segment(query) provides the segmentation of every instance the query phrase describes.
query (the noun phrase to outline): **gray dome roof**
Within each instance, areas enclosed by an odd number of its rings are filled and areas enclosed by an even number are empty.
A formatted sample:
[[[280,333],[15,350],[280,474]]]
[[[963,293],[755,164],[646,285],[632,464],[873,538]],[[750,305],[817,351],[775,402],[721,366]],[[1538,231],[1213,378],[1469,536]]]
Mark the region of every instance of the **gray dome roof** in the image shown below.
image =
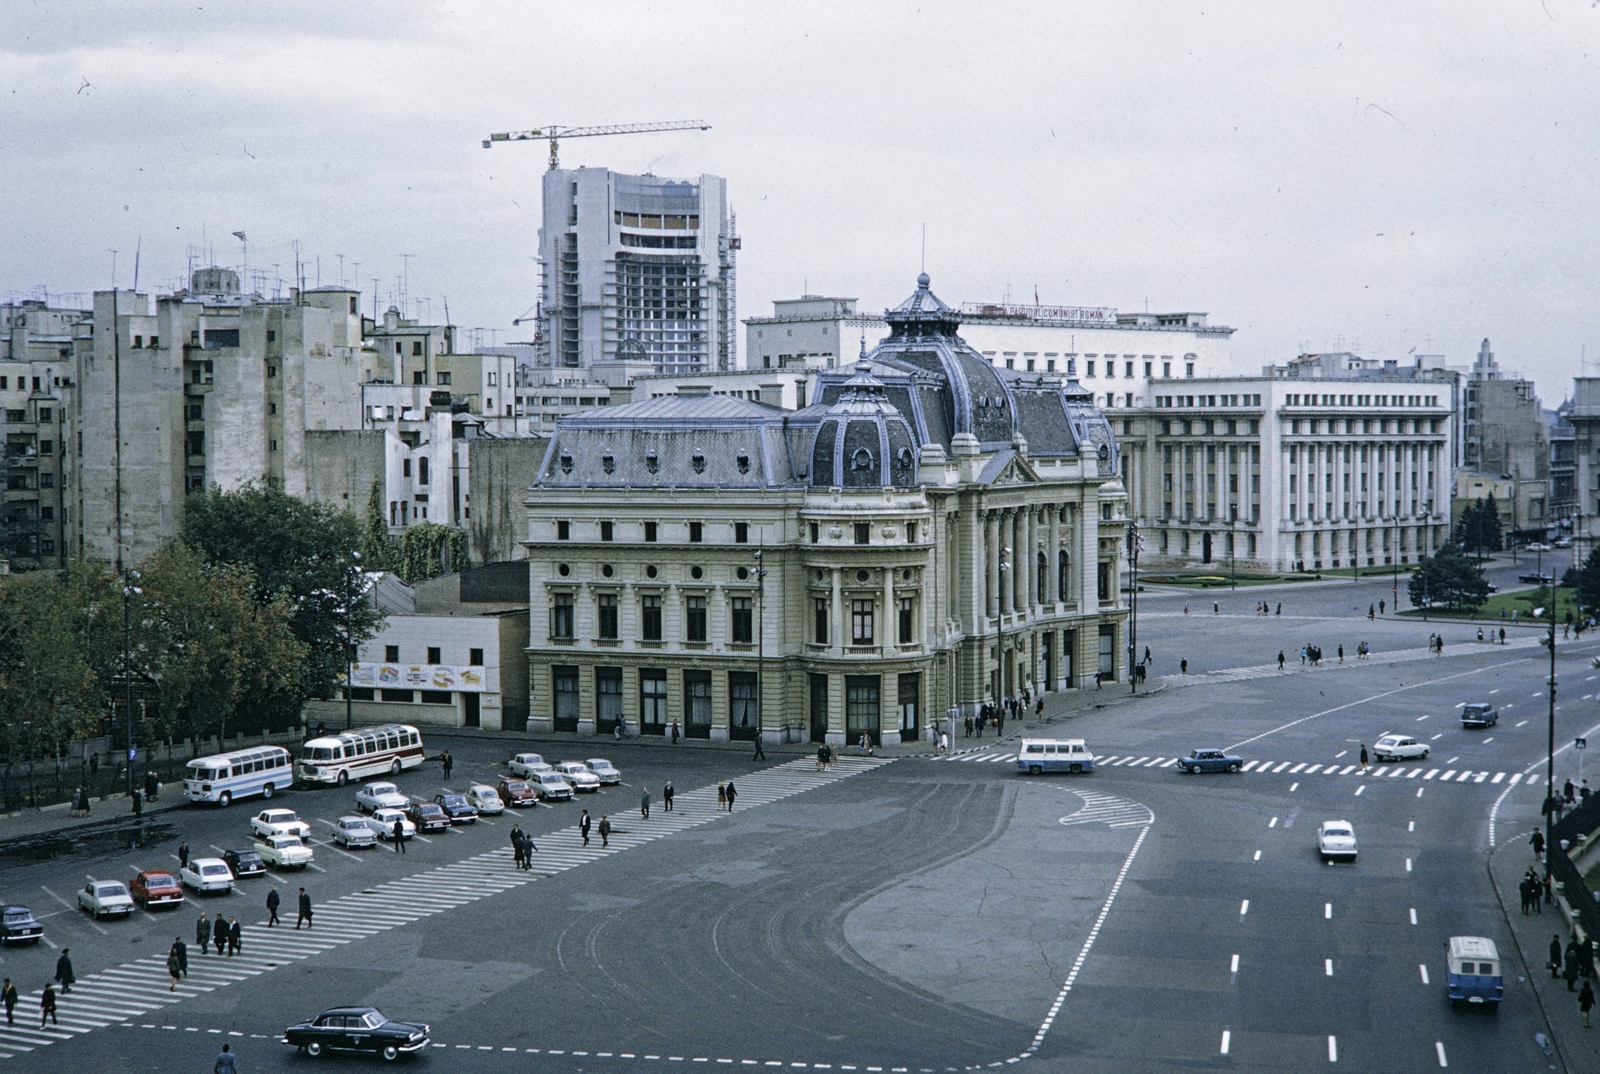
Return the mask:
[[[888,400],[883,383],[872,376],[864,362],[842,386],[840,399],[828,408],[817,430],[812,449],[811,484],[816,487],[909,487],[915,482],[917,443],[906,417]]]

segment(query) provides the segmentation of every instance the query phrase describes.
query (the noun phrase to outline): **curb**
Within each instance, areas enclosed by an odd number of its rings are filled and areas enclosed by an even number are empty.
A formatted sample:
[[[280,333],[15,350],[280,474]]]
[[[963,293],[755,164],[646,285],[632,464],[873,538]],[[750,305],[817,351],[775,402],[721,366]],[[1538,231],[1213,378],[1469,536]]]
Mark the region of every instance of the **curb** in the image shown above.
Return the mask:
[[[1530,990],[1533,994],[1545,1026],[1546,1036],[1553,1044],[1556,1057],[1563,1072],[1570,1071],[1565,1048],[1559,1035],[1555,1032],[1550,1014],[1540,990],[1534,983],[1534,974],[1525,950],[1510,917],[1505,896],[1494,873],[1493,860],[1496,855],[1518,847],[1519,843],[1514,840],[1505,843],[1490,852],[1485,859],[1485,865],[1500,908],[1507,932],[1511,937],[1525,972]]]

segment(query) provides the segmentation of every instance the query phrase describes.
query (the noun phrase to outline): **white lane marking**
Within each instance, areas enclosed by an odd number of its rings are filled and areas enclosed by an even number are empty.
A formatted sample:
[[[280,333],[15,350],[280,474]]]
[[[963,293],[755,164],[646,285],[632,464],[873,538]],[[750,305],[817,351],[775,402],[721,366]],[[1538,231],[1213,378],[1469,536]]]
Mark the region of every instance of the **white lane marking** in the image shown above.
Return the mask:
[[[1263,852],[1259,849],[1255,851],[1253,861],[1260,861]]]
[[[1331,919],[1332,915],[1332,906],[1331,902],[1327,902],[1324,907],[1325,915],[1324,913],[1325,919]]]
[[[1250,901],[1249,899],[1244,899],[1241,904],[1240,915],[1241,917],[1245,916],[1248,912]]]
[[[1410,908],[1409,910],[1410,924],[1414,926],[1418,924],[1417,917],[1417,913],[1415,908]]]
[[[1447,1067],[1448,1065],[1444,1044],[1440,1041],[1436,1041],[1436,1048],[1439,1065],[1441,1067]]]
[[[1405,860],[1405,871],[1408,873],[1412,872],[1412,859],[1408,857]]]
[[[1230,972],[1235,974],[1239,971],[1240,957],[1238,954],[1232,954]]]
[[[1225,1055],[1229,1053],[1231,1035],[1229,1030],[1224,1030],[1221,1037],[1220,1054]]]
[[[1251,771],[1259,762],[1252,760],[1245,763],[1242,767],[1241,771],[1246,772]]]
[[[1416,797],[1422,797],[1425,789],[1424,787],[1419,787],[1417,791]]]
[[[1419,964],[1419,967],[1421,982],[1424,986],[1428,986],[1430,983],[1430,979],[1427,966],[1424,964]]]
[[[1319,764],[1315,764],[1306,769],[1305,774],[1310,775],[1316,773],[1323,766]]]
[[[1299,763],[1289,770],[1291,774],[1297,774],[1308,767],[1306,763]]]
[[[1415,820],[1408,822],[1408,832],[1415,832]]]
[[[1342,750],[1335,755],[1335,759],[1341,758],[1346,755],[1350,751],[1346,750]]]
[[[1328,1058],[1329,1062],[1337,1062],[1337,1045],[1335,1036],[1329,1034],[1328,1039]]]
[[[1298,782],[1294,782],[1289,789],[1289,793],[1292,793],[1296,791],[1298,787]]]
[[[1284,770],[1291,762],[1286,761],[1279,763],[1272,771],[1274,775]]]
[[[1490,782],[1494,784],[1499,784],[1506,776],[1508,774],[1502,771],[1496,773]]]
[[[1269,829],[1277,827],[1276,826],[1279,818],[1277,816],[1273,816],[1270,820],[1268,825]]]
[[[1366,784],[1361,784],[1354,793],[1358,796],[1362,794],[1366,788]]]
[[[1325,976],[1333,977],[1333,961],[1330,957],[1325,960]]]
[[[1528,720],[1522,720],[1514,726],[1518,727],[1524,726],[1531,721]]]

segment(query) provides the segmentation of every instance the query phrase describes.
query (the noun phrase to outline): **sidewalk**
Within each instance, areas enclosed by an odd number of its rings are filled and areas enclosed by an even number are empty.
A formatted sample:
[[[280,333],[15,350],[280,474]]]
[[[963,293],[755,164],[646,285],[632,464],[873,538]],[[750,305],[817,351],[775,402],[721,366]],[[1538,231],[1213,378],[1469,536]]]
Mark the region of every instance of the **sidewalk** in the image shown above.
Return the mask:
[[[1574,934],[1559,897],[1554,904],[1543,905],[1543,913],[1524,914],[1511,908],[1524,870],[1538,864],[1527,841],[1528,832],[1520,832],[1491,853],[1487,868],[1521,958],[1512,958],[1512,951],[1501,951],[1504,974],[1508,980],[1506,1003],[1528,994],[1511,984],[1510,978],[1526,975],[1556,1049],[1555,1059],[1564,1071],[1600,1070],[1600,1018],[1591,1013],[1591,1029],[1585,1031],[1575,992],[1568,992],[1565,979],[1552,979],[1547,968],[1551,935],[1559,935],[1563,948]]]

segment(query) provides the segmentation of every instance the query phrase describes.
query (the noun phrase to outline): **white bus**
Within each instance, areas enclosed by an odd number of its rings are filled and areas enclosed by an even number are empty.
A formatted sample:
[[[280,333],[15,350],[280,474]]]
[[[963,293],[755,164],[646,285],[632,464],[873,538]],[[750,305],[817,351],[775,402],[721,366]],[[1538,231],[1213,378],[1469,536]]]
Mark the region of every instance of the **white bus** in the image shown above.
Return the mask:
[[[423,743],[417,728],[407,725],[384,725],[334,733],[308,740],[302,745],[297,774],[301,782],[345,784],[351,780],[379,774],[396,775],[404,769],[419,767],[424,759]]]
[[[278,789],[290,787],[293,781],[292,759],[287,749],[275,746],[261,746],[251,749],[194,759],[187,764],[185,774],[185,797],[192,802],[212,802],[225,807],[234,799],[256,795],[271,798]]]

